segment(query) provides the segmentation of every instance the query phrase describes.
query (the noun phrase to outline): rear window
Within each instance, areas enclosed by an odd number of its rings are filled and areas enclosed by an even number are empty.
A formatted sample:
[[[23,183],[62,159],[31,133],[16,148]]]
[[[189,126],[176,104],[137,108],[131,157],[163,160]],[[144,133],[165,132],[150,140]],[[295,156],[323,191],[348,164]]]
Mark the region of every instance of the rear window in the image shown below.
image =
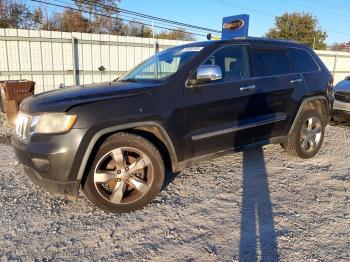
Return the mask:
[[[285,52],[283,51],[255,51],[254,55],[254,59],[255,69],[256,76],[270,76],[277,75],[286,74],[290,73],[290,67],[288,58]]]
[[[319,71],[319,67],[318,66],[313,58],[307,51],[300,49],[291,48],[289,51],[294,64],[295,70],[298,73],[312,72]]]

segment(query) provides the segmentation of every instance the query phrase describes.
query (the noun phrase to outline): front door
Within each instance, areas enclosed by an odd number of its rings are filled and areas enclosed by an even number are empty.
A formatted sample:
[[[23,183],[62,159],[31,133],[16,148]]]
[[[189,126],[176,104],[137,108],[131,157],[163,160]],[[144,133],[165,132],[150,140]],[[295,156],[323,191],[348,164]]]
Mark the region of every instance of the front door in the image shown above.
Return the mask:
[[[192,157],[195,157],[233,148],[254,142],[254,134],[251,128],[247,128],[254,120],[254,112],[245,109],[249,106],[251,95],[255,92],[256,84],[256,80],[250,78],[250,71],[248,46],[242,45],[233,45],[220,48],[205,61],[204,64],[218,65],[221,69],[223,76],[221,80],[211,82],[199,85],[189,86],[185,89],[185,97],[186,103],[185,116],[187,135],[191,142],[192,152]]]

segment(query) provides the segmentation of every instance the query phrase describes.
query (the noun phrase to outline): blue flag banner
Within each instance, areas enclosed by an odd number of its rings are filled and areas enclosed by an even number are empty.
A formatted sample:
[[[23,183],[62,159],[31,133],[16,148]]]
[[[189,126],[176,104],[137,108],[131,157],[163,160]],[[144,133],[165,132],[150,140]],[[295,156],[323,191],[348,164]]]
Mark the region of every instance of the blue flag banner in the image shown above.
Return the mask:
[[[223,18],[222,35],[222,39],[232,39],[235,37],[244,37],[248,36],[249,22],[249,15],[245,14],[241,14],[241,15],[232,16]]]

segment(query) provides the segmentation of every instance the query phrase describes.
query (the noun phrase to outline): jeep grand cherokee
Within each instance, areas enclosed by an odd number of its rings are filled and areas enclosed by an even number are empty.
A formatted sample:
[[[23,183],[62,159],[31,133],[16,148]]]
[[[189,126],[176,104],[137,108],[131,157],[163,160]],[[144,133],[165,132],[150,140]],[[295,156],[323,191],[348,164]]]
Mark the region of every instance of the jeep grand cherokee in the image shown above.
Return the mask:
[[[322,143],[332,104],[332,76],[313,50],[306,46],[292,42],[264,39],[247,38],[231,40],[200,42],[174,47],[157,54],[142,63],[119,79],[112,82],[72,87],[35,95],[23,101],[17,121],[16,134],[12,139],[15,152],[27,175],[36,183],[51,192],[77,196],[81,187],[88,199],[98,207],[111,212],[127,212],[139,209],[152,201],[162,188],[166,169],[176,172],[191,164],[230,152],[271,143],[280,143],[289,154],[303,158],[309,158],[316,155]]]

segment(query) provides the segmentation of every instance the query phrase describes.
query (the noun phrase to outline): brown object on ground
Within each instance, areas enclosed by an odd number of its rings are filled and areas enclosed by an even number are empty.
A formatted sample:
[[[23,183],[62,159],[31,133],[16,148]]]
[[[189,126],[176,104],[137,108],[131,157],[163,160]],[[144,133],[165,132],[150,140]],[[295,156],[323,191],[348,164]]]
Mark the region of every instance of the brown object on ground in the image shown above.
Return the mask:
[[[1,112],[6,114],[8,124],[12,127],[16,126],[15,125],[15,121],[18,113],[20,102],[27,97],[32,96],[34,93],[35,82],[28,80],[11,80],[7,81],[0,81],[0,102]]]

